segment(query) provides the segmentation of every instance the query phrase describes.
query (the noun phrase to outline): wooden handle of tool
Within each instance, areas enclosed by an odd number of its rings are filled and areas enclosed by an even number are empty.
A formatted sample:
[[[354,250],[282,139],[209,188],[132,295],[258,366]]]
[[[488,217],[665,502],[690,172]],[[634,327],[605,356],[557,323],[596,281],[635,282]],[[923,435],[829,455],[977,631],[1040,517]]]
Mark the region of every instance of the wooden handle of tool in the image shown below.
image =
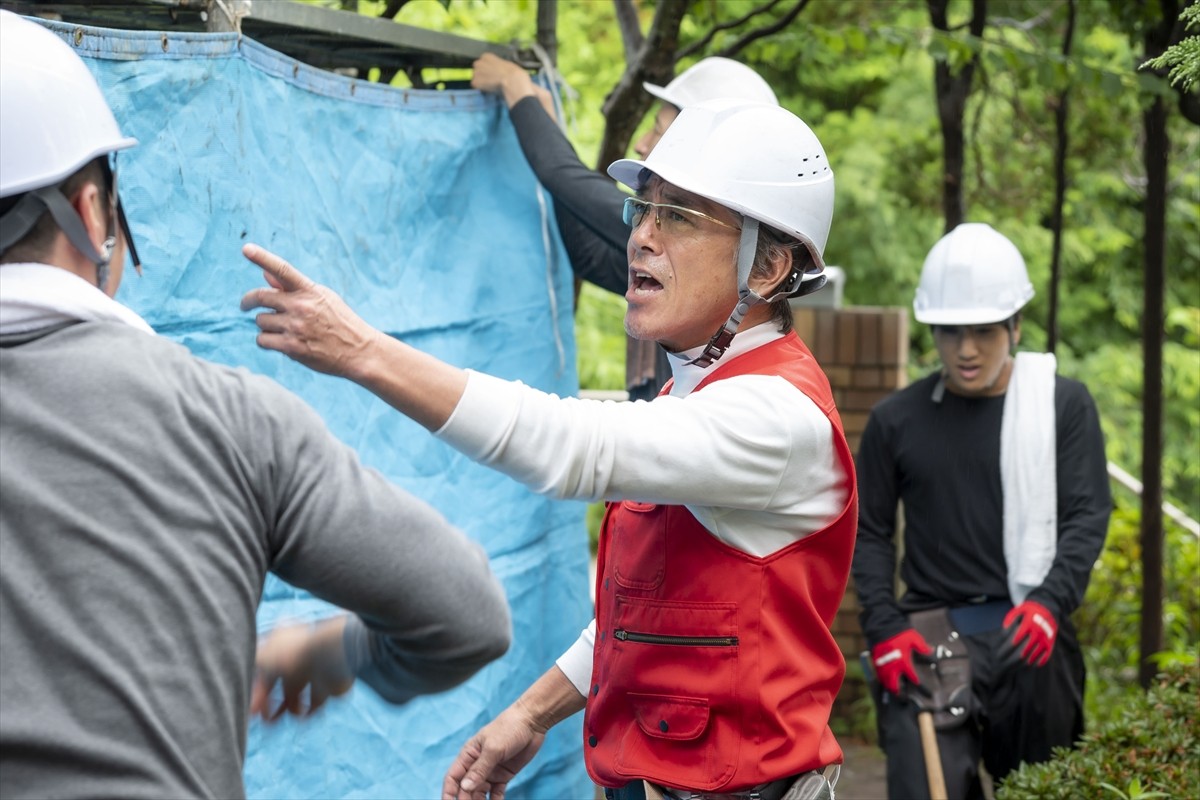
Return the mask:
[[[928,711],[921,711],[918,715],[919,728],[929,787],[931,800],[948,800],[941,760],[936,738],[932,712]]]

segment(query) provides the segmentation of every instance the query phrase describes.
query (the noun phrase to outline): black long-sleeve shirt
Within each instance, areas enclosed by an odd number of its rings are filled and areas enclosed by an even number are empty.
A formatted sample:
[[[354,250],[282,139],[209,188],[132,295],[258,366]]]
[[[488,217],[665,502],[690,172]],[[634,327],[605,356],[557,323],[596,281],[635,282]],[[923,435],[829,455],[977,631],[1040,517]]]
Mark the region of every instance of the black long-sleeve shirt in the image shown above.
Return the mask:
[[[589,168],[582,163],[556,123],[548,116],[536,97],[530,96],[521,100],[510,109],[510,115],[525,157],[541,184],[554,198],[557,221],[576,276],[612,292],[624,295],[628,284],[628,265],[626,251],[629,229],[622,220],[622,206],[626,195],[607,177]]]
[[[557,223],[575,276],[623,297],[628,285],[628,259],[626,249],[630,230],[622,220],[622,206],[627,195],[608,178],[583,164],[558,126],[547,114],[536,97],[530,96],[519,100],[509,111],[524,156],[541,184],[553,197]],[[651,399],[671,375],[669,362],[664,351],[654,343],[630,339],[627,351],[627,385],[633,398]]]
[[[1000,473],[1000,434],[1004,397],[967,398],[946,391],[940,403],[931,398],[939,376],[935,373],[886,398],[872,410],[856,458],[861,513],[852,573],[861,605],[863,630],[873,644],[908,629],[907,612],[936,606],[959,605],[983,597],[998,599],[1008,598],[1007,575],[1003,547],[1003,497]],[[1057,375],[1055,386],[1058,538],[1056,556],[1047,578],[1027,597],[1045,606],[1058,619],[1070,614],[1081,603],[1091,571],[1104,543],[1112,503],[1108,483],[1103,438],[1094,401],[1083,384]],[[907,590],[898,601],[895,596],[896,524],[898,501],[904,508],[904,555],[899,574]]]

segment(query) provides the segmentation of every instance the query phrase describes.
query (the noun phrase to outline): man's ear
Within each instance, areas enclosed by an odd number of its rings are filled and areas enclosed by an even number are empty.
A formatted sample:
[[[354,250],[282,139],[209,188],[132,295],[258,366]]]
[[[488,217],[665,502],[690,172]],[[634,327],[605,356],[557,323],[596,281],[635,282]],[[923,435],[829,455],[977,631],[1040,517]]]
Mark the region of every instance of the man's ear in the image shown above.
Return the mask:
[[[68,200],[72,207],[80,217],[88,237],[97,253],[104,253],[104,243],[108,237],[110,228],[108,199],[105,192],[93,182],[87,181]]]
[[[775,255],[767,264],[764,270],[752,272],[748,282],[752,290],[761,297],[768,298],[777,292],[790,275],[795,261],[795,255],[791,248],[777,247],[773,248]]]

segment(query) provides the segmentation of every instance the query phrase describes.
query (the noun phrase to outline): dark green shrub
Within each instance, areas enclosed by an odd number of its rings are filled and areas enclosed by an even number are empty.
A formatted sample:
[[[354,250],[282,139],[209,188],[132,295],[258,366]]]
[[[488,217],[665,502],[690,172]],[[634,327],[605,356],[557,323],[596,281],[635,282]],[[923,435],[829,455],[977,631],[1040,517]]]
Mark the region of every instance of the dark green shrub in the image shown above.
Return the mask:
[[[1135,800],[1154,797],[1200,798],[1200,716],[1197,705],[1197,693],[1200,688],[1200,669],[1194,664],[1173,664],[1161,675],[1157,684],[1125,705],[1105,724],[1086,734],[1076,750],[1059,749],[1051,762],[1025,766],[1010,774],[997,791],[996,800],[1076,800],[1080,798],[1110,798],[1114,800]]]

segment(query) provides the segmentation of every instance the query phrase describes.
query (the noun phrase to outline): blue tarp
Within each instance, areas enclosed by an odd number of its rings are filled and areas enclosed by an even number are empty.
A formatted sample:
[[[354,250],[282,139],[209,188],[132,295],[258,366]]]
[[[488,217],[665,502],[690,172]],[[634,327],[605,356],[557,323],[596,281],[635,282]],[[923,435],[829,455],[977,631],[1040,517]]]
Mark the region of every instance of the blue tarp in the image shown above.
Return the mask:
[[[255,346],[256,326],[237,306],[242,293],[262,283],[261,274],[239,255],[248,240],[271,248],[338,293],[371,324],[445,360],[567,396],[577,393],[570,270],[547,204],[520,151],[502,104],[473,91],[401,91],[316,70],[236,35],[115,31],[49,22],[90,64],[125,132],[141,142],[118,158],[120,190],[146,271],[140,280],[128,269],[119,297],[157,329],[203,357],[268,374],[306,399],[364,461],[436,507],[487,548],[512,604],[516,640],[510,653],[458,690],[393,708],[362,686],[309,721],[250,726],[245,781],[251,798],[345,797],[436,798],[444,772],[462,744],[552,664],[590,617],[583,505],[550,501],[458,455],[368,393],[343,380],[319,375]],[[583,769],[579,721],[574,719],[552,731],[541,753],[510,788],[513,798],[590,798],[594,791]],[[334,610],[272,577],[259,612],[260,633],[282,618],[312,619]]]

